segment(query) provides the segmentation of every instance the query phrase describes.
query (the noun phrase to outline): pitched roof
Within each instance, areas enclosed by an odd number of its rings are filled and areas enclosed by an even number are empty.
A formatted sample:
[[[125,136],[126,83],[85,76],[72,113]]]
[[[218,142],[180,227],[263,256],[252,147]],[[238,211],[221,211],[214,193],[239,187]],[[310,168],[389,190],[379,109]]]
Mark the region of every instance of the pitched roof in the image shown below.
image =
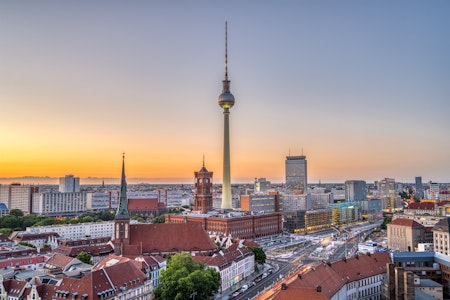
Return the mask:
[[[316,288],[291,287],[288,287],[284,290],[280,290],[271,298],[269,299],[276,300],[286,300],[299,299],[299,295],[301,295],[301,299],[316,300],[324,300],[329,299],[321,292],[317,292]]]
[[[146,275],[128,259],[124,257],[124,259],[115,264],[109,265],[105,265],[101,267],[96,266],[91,273],[81,278],[70,278],[66,277],[62,279],[60,285],[54,288],[54,293],[63,292],[64,298],[70,299],[73,294],[81,295],[86,294],[87,296],[86,300],[97,300],[100,295],[108,295],[107,298],[112,298],[116,293],[143,285],[146,280]]]
[[[238,247],[238,244],[234,244],[228,248],[220,251],[219,253],[212,256],[203,256],[201,255],[197,256],[193,256],[194,261],[199,261],[209,266],[215,266],[222,270],[228,267],[234,263],[238,262],[247,257],[254,255],[252,250],[251,250],[246,247]]]
[[[400,218],[396,218],[391,222],[387,224],[388,226],[391,225],[396,225],[409,227],[414,228],[418,227],[416,228],[424,227],[424,226],[417,222],[413,220],[409,219]]]
[[[82,252],[85,252],[93,256],[97,256],[106,254],[114,252],[113,251],[113,247],[109,244],[103,244],[99,245],[92,245],[70,246],[65,246],[61,245],[57,247],[54,251],[54,252],[63,254],[67,256],[75,257]]]
[[[436,203],[434,202],[414,202],[409,204],[409,209],[424,210],[434,210],[436,205]]]
[[[171,253],[183,251],[193,252],[212,251],[217,251],[217,245],[212,241],[207,233],[203,228],[201,224],[189,223],[182,223],[178,224],[172,223],[163,223],[159,224],[134,224],[130,225],[130,245],[142,247],[142,253],[150,254],[167,253]],[[127,253],[122,254],[127,255]]]
[[[386,273],[386,265],[390,260],[389,253],[376,253],[369,255],[363,255],[343,260],[336,261],[332,263],[323,263],[301,275],[301,278],[297,277],[292,282],[288,284],[288,289],[291,287],[305,287],[314,288],[320,285],[322,288],[322,292],[326,297],[330,298],[347,283],[370,277],[376,275]]]
[[[49,259],[46,263],[46,265],[50,265],[64,269],[66,266],[73,262],[74,258],[58,253],[56,253],[51,257]]]
[[[432,231],[439,231],[449,233],[450,231],[450,220],[449,216],[438,221],[432,229]]]
[[[157,210],[158,208],[158,199],[156,198],[143,198],[139,199],[128,199],[128,209],[131,210]]]

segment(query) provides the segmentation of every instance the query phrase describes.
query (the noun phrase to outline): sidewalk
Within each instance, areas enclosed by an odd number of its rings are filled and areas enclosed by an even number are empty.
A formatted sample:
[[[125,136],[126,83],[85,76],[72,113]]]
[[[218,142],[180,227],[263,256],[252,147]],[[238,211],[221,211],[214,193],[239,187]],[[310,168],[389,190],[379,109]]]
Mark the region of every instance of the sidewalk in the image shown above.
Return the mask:
[[[240,289],[242,286],[246,284],[250,286],[251,283],[258,277],[269,270],[270,269],[278,270],[278,265],[273,266],[267,263],[265,263],[262,268],[259,265],[259,270],[254,272],[251,274],[246,278],[242,280],[238,283],[226,290],[221,293],[217,294],[216,295],[214,299],[217,300],[226,300],[230,299],[232,295],[235,291]]]

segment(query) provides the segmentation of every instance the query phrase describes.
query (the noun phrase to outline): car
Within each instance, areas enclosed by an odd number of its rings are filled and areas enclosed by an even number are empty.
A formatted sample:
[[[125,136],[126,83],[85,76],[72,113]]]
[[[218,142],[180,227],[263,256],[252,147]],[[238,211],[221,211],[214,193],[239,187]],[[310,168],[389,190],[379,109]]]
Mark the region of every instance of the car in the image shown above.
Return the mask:
[[[240,293],[240,291],[235,291],[232,295],[232,297],[237,297]]]
[[[261,278],[263,279],[267,277],[269,275],[266,273],[264,273]]]
[[[241,289],[242,292],[244,292],[248,289],[248,285],[243,285]]]

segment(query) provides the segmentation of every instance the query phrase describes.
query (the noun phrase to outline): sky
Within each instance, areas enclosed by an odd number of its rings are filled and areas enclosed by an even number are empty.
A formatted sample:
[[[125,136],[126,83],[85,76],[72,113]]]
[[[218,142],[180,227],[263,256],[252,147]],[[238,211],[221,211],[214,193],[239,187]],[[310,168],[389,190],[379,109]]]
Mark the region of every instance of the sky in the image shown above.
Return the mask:
[[[230,114],[231,182],[249,182],[261,177],[276,182],[284,182],[286,155],[305,155],[308,162],[308,182],[341,182],[355,178],[371,182],[388,177],[404,182],[413,182],[415,176],[422,176],[423,181],[450,182],[450,1],[330,1],[255,1],[97,1],[12,1],[0,0],[0,176],[4,183],[23,176],[45,176],[55,178],[70,174],[83,178],[119,178],[124,152],[127,178],[149,182],[190,183],[204,161],[206,168],[214,173],[214,182],[221,183],[223,155],[223,113],[217,102],[224,76],[225,36],[225,21],[228,21],[228,61],[231,90],[236,100]]]

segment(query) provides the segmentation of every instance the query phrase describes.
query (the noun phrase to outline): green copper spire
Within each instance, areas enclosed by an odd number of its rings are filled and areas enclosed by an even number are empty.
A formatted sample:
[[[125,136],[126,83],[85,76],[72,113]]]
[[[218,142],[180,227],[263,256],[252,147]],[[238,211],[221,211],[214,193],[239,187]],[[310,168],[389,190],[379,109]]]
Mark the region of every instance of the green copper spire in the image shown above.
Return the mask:
[[[121,184],[120,193],[119,204],[115,215],[115,219],[130,219],[130,217],[128,209],[127,188],[127,184],[125,176],[124,163],[124,158],[125,154],[123,154],[122,172],[121,179]]]

